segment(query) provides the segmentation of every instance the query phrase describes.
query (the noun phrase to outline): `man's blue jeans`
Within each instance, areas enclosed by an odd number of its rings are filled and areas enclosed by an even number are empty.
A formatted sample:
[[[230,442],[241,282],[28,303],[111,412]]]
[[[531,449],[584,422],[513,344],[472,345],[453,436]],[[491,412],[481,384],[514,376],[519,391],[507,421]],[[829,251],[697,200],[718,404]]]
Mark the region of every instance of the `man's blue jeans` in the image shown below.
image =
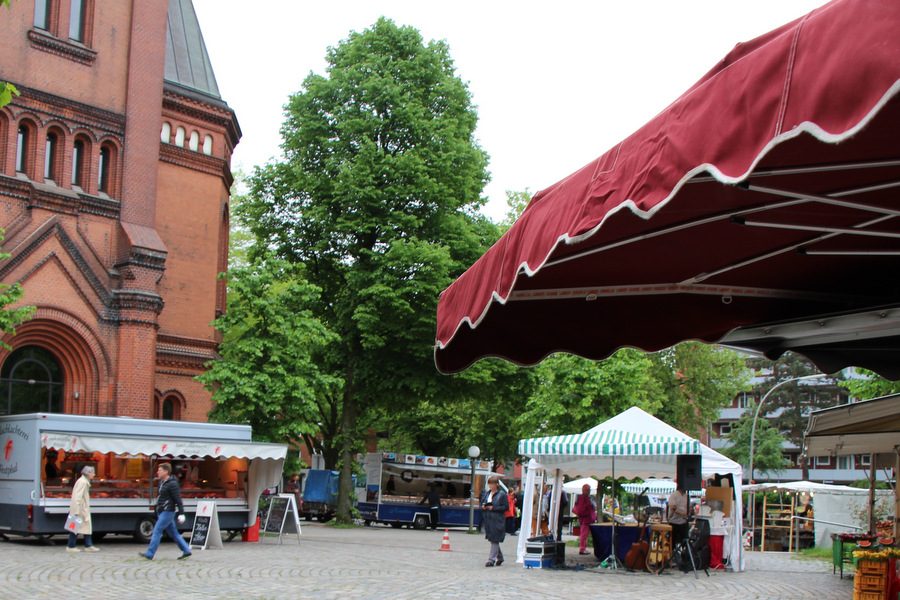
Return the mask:
[[[190,554],[191,552],[190,547],[179,532],[174,521],[176,515],[176,511],[163,511],[159,515],[152,534],[150,544],[145,554],[151,558],[154,556],[159,546],[163,532],[167,533],[176,543],[183,553]]]

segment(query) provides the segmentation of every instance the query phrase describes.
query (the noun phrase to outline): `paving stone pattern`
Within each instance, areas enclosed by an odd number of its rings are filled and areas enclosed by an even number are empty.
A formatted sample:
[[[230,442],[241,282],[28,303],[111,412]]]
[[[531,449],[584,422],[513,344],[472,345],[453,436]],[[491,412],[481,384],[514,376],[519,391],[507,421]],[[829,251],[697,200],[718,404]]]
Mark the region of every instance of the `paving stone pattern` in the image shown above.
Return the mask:
[[[745,572],[710,571],[710,576],[668,571],[658,575],[601,569],[593,556],[578,556],[576,547],[567,547],[567,569],[526,569],[515,563],[516,536],[508,536],[502,547],[507,560],[501,567],[485,568],[489,545],[483,536],[450,529],[450,552],[440,551],[444,531],[420,531],[377,526],[346,529],[304,522],[299,543],[296,535],[284,535],[281,545],[274,536],[259,543],[226,542],[223,549],[196,550],[187,560],[176,560],[180,553],[172,542],[163,543],[153,562],[140,558],[137,553],[146,548],[125,537],[111,535],[97,544],[101,552],[66,553],[64,536],[57,537],[52,547],[33,539],[16,538],[0,543],[0,595],[4,600],[89,598],[99,600],[143,598],[190,599],[258,599],[433,598],[437,599],[576,598],[703,600],[851,600],[853,581],[846,574],[841,580],[828,562],[790,556],[785,553],[748,553]]]

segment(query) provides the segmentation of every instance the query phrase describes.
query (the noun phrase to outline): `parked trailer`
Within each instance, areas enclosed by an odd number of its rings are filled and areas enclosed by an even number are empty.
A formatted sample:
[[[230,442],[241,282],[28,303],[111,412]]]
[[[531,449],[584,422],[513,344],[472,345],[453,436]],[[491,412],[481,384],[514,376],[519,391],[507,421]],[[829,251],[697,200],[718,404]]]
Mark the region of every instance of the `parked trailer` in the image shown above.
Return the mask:
[[[279,485],[287,446],[279,444],[252,443],[250,426],[108,417],[39,413],[0,417],[0,535],[10,534],[48,538],[64,533],[63,526],[68,512],[72,488],[83,466],[94,466],[97,471],[90,488],[92,525],[95,538],[109,533],[132,534],[138,541],[149,541],[155,521],[154,510],[158,485],[155,475],[158,463],[170,462],[180,480],[187,519],[180,529],[190,531],[198,500],[215,500],[221,528],[235,534],[255,522],[259,497],[263,489]]]
[[[306,474],[304,484],[302,508],[302,516],[309,521],[315,518],[322,522],[328,522],[335,516],[338,502],[339,471],[311,469]]]
[[[364,492],[358,492],[358,510],[367,525],[374,523],[383,523],[396,527],[409,526],[421,530],[430,525],[429,506],[421,503],[428,483],[434,483],[441,499],[439,526],[468,526],[470,515],[470,492],[472,488],[471,465],[469,459],[457,459],[388,453],[370,453],[365,456],[364,463],[367,484]],[[475,507],[474,514],[474,525],[481,526],[481,513],[477,499],[486,485],[487,477],[494,474],[489,471],[490,464],[486,461],[476,461],[474,488]]]

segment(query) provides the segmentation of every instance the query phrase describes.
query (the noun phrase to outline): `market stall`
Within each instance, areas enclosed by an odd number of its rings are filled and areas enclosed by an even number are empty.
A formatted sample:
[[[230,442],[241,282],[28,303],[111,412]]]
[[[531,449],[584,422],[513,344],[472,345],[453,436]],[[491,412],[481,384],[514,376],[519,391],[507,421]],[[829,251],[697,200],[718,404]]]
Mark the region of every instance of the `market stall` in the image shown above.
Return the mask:
[[[767,540],[779,539],[784,550],[793,550],[812,545],[827,546],[831,544],[832,534],[858,529],[850,514],[862,510],[869,490],[847,486],[803,481],[762,483],[745,486],[744,491],[753,492],[779,492],[785,495],[785,500],[775,506],[764,500],[763,516],[755,521],[760,523],[759,536],[762,545]]]
[[[555,481],[562,481],[562,475],[630,478],[671,477],[675,475],[678,455],[701,455],[701,475],[705,478],[731,475],[733,500],[728,509],[728,528],[725,543],[725,557],[731,558],[731,566],[735,571],[744,569],[741,553],[741,466],[637,407],[633,407],[583,433],[579,434],[519,440],[519,453],[532,459],[526,468],[526,479],[522,526],[518,543],[518,561],[523,562],[527,537],[531,536],[532,495],[536,480],[549,476]],[[557,518],[556,514],[561,486],[555,486],[550,515],[551,529]]]

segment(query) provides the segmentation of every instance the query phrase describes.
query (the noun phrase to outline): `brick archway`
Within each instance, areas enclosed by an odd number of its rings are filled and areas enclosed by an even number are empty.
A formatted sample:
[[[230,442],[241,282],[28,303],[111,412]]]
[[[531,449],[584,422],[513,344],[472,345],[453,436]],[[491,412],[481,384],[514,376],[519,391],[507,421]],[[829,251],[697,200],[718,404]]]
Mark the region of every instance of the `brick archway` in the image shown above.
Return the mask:
[[[72,414],[101,415],[115,415],[112,399],[111,369],[107,352],[95,334],[83,323],[68,313],[53,309],[39,308],[31,319],[18,326],[15,336],[4,336],[3,341],[10,345],[14,350],[26,346],[36,346],[44,348],[54,355],[62,368],[64,381],[63,402],[63,411]],[[0,363],[6,360],[11,352],[4,350],[0,352]]]

